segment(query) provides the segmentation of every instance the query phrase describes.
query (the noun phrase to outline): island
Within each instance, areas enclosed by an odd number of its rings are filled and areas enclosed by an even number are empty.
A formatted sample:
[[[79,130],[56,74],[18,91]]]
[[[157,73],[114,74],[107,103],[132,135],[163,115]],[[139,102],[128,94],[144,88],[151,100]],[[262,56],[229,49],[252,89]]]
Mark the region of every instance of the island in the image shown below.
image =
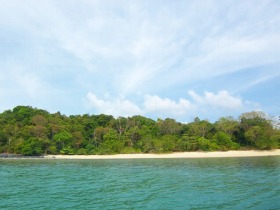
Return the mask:
[[[76,158],[81,154],[80,158],[119,158],[156,158],[207,157],[264,156],[279,155],[280,141],[280,135],[279,124],[272,121],[262,112],[253,111],[241,114],[237,120],[232,117],[222,117],[215,122],[210,122],[207,120],[202,120],[197,117],[191,122],[187,123],[182,123],[170,118],[154,120],[143,116],[120,117],[116,118],[107,114],[91,115],[90,114],[65,116],[59,112],[51,113],[45,110],[31,107],[32,106],[18,106],[10,110],[6,110],[0,114],[0,153],[5,154],[13,154],[25,156],[41,156],[47,158],[65,158],[69,157]]]

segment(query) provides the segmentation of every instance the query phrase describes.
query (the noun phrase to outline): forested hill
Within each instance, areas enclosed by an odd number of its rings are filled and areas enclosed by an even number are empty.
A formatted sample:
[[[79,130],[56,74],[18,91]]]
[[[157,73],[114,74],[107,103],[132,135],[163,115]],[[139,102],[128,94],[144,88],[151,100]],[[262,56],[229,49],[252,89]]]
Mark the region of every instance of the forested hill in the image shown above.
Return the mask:
[[[11,110],[7,110],[0,114],[0,153],[10,153],[26,155],[57,154],[105,154],[128,153],[157,153],[183,151],[195,151],[200,150],[204,151],[250,149],[267,149],[280,148],[280,130],[272,126],[271,122],[266,119],[264,114],[260,112],[251,112],[242,114],[238,120],[231,117],[224,117],[213,123],[195,118],[193,122],[187,124],[183,124],[169,118],[154,120],[141,116],[135,116],[126,118],[122,117],[116,118],[110,115],[101,114],[99,115],[86,115],[65,116],[59,112],[52,114],[44,110],[30,107],[31,106],[18,106]]]

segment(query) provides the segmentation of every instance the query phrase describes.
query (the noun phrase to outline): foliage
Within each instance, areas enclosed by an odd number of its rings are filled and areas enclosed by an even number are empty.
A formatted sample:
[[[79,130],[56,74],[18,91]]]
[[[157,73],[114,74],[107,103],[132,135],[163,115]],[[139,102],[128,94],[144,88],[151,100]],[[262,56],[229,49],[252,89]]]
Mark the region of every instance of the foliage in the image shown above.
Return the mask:
[[[228,134],[224,132],[220,131],[216,133],[213,138],[215,143],[218,145],[219,149],[223,151],[230,150],[236,150],[240,148],[240,144],[239,146],[235,141],[234,143],[231,139],[231,136]]]
[[[0,114],[0,153],[13,153],[31,156],[33,155],[52,154],[77,154],[81,155],[98,154],[139,153],[160,153],[180,151],[194,151],[201,150],[206,151],[223,150],[234,150],[242,148],[269,149],[280,148],[280,131],[267,120],[264,113],[260,112],[251,112],[242,114],[238,121],[232,117],[223,117],[214,123],[196,117],[193,122],[183,124],[173,119],[168,118],[155,120],[138,115],[126,118],[124,117],[114,118],[113,116],[104,114],[96,115],[76,115],[66,116],[58,112],[52,114],[46,111],[28,106],[18,106],[11,110],[7,110]]]

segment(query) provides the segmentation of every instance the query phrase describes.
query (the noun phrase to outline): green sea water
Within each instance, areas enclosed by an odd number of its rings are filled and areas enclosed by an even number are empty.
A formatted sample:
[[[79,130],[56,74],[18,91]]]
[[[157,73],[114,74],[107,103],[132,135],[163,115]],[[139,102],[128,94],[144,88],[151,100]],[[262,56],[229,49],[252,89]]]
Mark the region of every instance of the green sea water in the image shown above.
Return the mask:
[[[27,160],[15,159],[0,159],[0,209],[131,209],[280,209],[280,157],[263,157],[259,158],[222,158],[200,159],[155,159],[121,160],[58,160],[36,159]]]

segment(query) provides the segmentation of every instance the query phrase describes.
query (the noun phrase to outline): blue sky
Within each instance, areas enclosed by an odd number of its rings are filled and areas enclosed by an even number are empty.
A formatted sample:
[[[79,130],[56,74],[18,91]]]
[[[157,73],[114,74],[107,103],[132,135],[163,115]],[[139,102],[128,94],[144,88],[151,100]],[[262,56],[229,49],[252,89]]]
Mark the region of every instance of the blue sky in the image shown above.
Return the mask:
[[[170,117],[182,122],[190,122],[195,116],[213,121],[222,116],[232,116],[237,117],[243,112],[259,110],[271,115],[279,115],[280,97],[280,2],[276,0],[235,0],[229,1],[209,0],[156,0],[152,1],[138,0],[127,1],[123,0],[72,0],[25,0],[2,0],[0,10],[0,112],[20,105],[27,105],[48,110],[52,113],[58,111],[64,114],[110,114],[116,117],[121,116],[143,115],[154,119]]]

